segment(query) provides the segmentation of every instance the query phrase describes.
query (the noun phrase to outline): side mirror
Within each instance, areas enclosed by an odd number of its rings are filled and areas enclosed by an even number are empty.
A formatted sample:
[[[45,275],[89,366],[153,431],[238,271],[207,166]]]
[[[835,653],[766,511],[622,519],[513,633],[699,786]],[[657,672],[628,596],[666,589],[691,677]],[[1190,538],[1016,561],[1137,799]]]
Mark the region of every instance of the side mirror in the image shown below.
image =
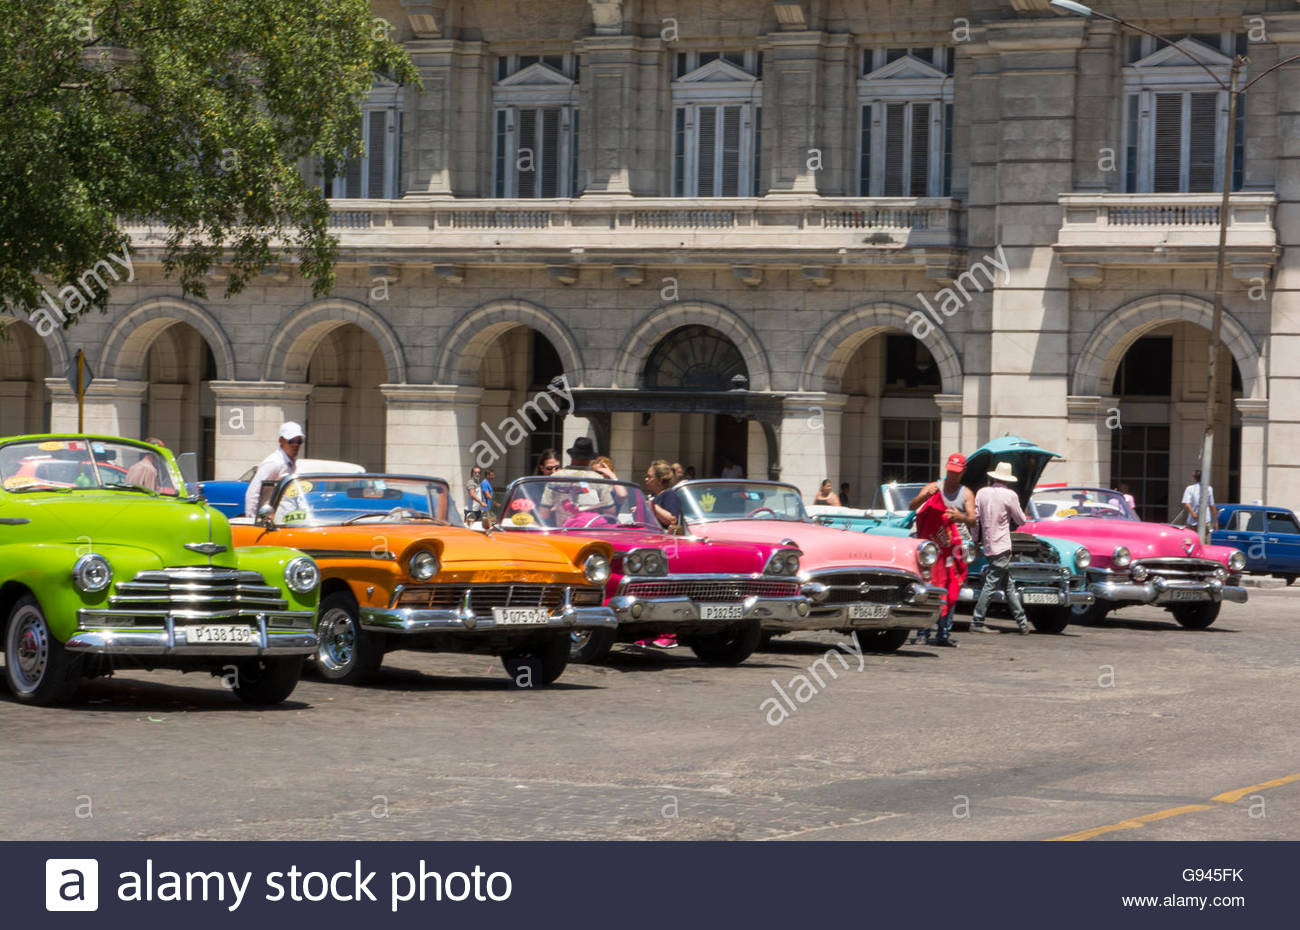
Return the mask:
[[[197,468],[197,454],[192,452],[186,452],[177,457],[177,463],[188,491],[192,494],[199,494]]]
[[[263,504],[257,511],[256,523],[261,526],[268,527],[272,526],[274,510],[270,504]]]

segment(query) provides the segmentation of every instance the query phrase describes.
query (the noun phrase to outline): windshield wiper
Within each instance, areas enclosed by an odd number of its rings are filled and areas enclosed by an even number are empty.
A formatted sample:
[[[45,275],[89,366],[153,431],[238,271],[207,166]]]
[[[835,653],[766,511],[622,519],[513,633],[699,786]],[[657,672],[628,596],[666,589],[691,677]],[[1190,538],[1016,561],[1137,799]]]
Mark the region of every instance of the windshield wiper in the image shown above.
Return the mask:
[[[157,497],[159,492],[138,484],[131,484],[119,482],[111,482],[101,485],[101,487],[135,491]]]

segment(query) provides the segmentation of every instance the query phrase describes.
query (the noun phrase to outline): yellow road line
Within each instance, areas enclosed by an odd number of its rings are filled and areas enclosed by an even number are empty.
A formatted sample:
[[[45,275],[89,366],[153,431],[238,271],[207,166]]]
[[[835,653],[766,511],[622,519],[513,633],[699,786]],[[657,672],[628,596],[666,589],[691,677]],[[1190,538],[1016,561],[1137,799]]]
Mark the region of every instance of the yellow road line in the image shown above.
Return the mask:
[[[1070,834],[1052,838],[1053,841],[1075,841],[1086,840],[1106,833],[1127,829],[1139,828],[1149,823],[1189,813],[1210,810],[1218,806],[1232,804],[1249,794],[1268,788],[1276,787],[1300,780],[1300,773],[1286,776],[1243,788],[1221,793],[1210,799],[1211,803],[1185,805]]]

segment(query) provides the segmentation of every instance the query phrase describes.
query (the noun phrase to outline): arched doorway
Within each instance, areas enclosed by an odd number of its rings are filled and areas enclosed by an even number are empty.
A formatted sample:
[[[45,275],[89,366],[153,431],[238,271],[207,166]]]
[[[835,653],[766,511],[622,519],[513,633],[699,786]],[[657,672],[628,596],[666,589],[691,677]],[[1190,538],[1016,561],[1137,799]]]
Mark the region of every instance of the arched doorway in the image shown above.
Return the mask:
[[[50,428],[49,402],[46,395],[45,378],[51,376],[47,350],[40,337],[30,325],[19,320],[9,324],[0,322],[0,436],[45,432]]]
[[[563,420],[568,411],[569,382],[563,361],[557,348],[544,333],[524,324],[517,324],[500,330],[484,349],[477,376],[477,383],[484,390],[479,405],[480,422],[472,463],[494,469],[496,485],[502,486],[514,478],[531,473],[538,455],[545,449],[563,450]]]
[[[942,452],[940,445],[940,410],[934,398],[943,389],[939,367],[929,349],[910,334],[892,331],[876,332],[866,336],[850,354],[839,387],[846,398],[841,424],[840,468],[839,481],[850,485],[850,504],[870,508],[880,483],[929,481],[938,476]]]
[[[738,466],[743,474],[750,475],[751,447],[757,442],[766,445],[760,425],[747,416],[742,406],[735,412],[700,412],[698,399],[706,395],[724,399],[727,393],[748,391],[751,373],[739,348],[725,333],[706,325],[690,324],[672,329],[657,342],[645,360],[639,380],[639,390],[656,393],[654,406],[634,418],[632,442],[633,468],[641,468],[655,458],[678,462],[701,477],[719,476],[725,468]]]
[[[215,452],[215,400],[207,383],[218,379],[215,354],[198,330],[186,323],[176,321],[157,331],[145,350],[141,373],[148,386],[142,398],[141,421],[141,438],[159,438],[178,455],[185,452],[197,452],[200,475],[213,475]]]
[[[1192,481],[1192,472],[1199,467],[1203,438],[1209,331],[1188,322],[1167,322],[1145,329],[1123,350],[1110,385],[1112,395],[1118,399],[1111,441],[1111,486],[1125,485],[1137,502],[1140,517],[1156,522],[1169,521],[1179,514],[1182,490]],[[1239,501],[1241,489],[1241,416],[1232,400],[1243,396],[1241,370],[1226,348],[1221,346],[1216,360],[1218,400],[1212,484],[1217,502]]]
[[[380,346],[373,336],[353,322],[334,327],[320,336],[307,364],[307,381],[312,387],[307,402],[305,429],[308,438],[305,455],[312,458],[336,460],[358,463],[371,470],[380,471],[385,469],[387,421],[386,401],[379,386],[388,380],[388,365]]]

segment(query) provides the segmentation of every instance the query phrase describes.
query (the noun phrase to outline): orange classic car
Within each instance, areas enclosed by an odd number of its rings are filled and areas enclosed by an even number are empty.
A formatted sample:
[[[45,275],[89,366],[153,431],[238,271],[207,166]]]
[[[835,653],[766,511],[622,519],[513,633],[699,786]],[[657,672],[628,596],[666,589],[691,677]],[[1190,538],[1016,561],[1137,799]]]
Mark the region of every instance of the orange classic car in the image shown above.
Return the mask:
[[[291,546],[313,555],[322,574],[315,669],[327,680],[353,684],[374,676],[387,652],[403,649],[498,654],[516,687],[537,687],[555,682],[567,664],[572,633],[616,629],[614,612],[604,605],[603,587],[610,574],[611,545],[595,540],[480,533],[452,523],[455,512],[447,482],[430,478],[367,473],[289,477],[280,482],[256,516],[231,521],[236,546]]]

